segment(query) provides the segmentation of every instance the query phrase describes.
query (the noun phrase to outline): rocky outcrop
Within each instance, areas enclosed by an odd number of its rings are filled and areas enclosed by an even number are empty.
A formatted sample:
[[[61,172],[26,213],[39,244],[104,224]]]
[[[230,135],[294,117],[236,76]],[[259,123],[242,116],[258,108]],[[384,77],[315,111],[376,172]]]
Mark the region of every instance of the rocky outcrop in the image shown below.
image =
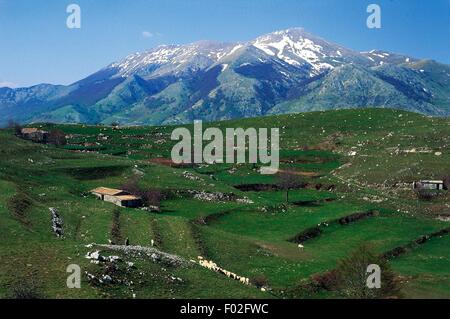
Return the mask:
[[[63,237],[64,233],[63,225],[63,221],[58,212],[56,208],[49,208],[51,215],[52,229],[55,235],[59,238]]]
[[[188,191],[183,191],[177,192],[183,196],[188,196],[201,201],[210,202],[238,202],[244,204],[253,204],[253,201],[252,201],[246,197],[240,197],[232,193],[210,192],[195,190],[186,190]]]
[[[180,266],[187,265],[187,261],[181,257],[176,255],[171,254],[164,252],[152,247],[136,246],[114,245],[108,245],[92,244],[87,246],[91,248],[93,247],[105,249],[119,252],[123,253],[132,257],[145,257],[149,258],[152,262],[159,262],[173,266]]]

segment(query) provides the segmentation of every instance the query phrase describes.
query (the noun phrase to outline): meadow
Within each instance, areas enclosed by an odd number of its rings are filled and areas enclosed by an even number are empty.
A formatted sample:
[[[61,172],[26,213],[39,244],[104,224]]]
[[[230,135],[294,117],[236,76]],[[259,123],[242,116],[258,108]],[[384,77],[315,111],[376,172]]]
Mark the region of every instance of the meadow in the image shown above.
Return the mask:
[[[67,145],[59,147],[29,142],[14,136],[13,130],[0,130],[0,298],[12,298],[20,283],[37,295],[46,298],[340,298],[339,291],[318,290],[307,296],[294,294],[299,285],[335,268],[338,262],[364,243],[370,244],[379,255],[407,245],[425,235],[429,235],[450,227],[442,216],[450,216],[450,196],[446,191],[431,201],[419,200],[411,188],[413,182],[422,179],[438,179],[450,174],[450,119],[425,117],[414,113],[380,109],[366,109],[305,113],[213,123],[204,123],[204,127],[281,128],[281,170],[298,173],[300,187],[290,190],[288,203],[285,190],[276,187],[280,181],[278,175],[261,175],[255,165],[218,164],[177,167],[167,164],[174,141],[169,140],[174,126],[133,127],[39,124],[45,130],[60,129],[67,135]],[[450,298],[450,237],[444,234],[431,239],[388,261],[401,280],[402,296],[408,298]],[[107,244],[115,235],[135,246],[149,247],[153,243],[158,250],[176,255],[188,261],[202,256],[228,270],[256,281],[264,281],[264,291],[253,285],[245,285],[192,263],[185,267],[168,266],[142,256],[125,256],[116,251],[102,250],[104,254],[115,255],[135,264],[130,268],[121,263],[114,273],[116,281],[99,285],[89,281],[85,272],[101,276],[104,269],[85,258],[91,244]],[[118,188],[129,180],[137,180],[141,188],[157,189],[164,195],[160,212],[149,212],[141,209],[121,208],[94,198],[88,191],[99,186]],[[83,271],[82,289],[68,289],[66,285],[68,264],[79,264]],[[64,237],[57,238],[51,228],[50,207],[57,208],[64,223]],[[320,234],[303,242],[303,250],[293,238],[314,227],[320,227]],[[337,221],[348,216],[376,210],[375,215],[344,225]],[[233,194],[234,200],[209,201],[191,194]]]

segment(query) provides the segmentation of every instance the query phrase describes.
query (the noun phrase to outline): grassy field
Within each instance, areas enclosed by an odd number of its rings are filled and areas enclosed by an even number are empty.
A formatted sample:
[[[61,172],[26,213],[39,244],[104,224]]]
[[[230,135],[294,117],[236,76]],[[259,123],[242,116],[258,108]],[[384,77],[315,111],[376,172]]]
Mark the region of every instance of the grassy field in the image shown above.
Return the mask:
[[[446,193],[430,202],[419,200],[409,186],[413,181],[450,176],[450,118],[429,118],[406,112],[378,109],[320,112],[205,124],[220,127],[279,127],[281,132],[281,169],[299,171],[304,187],[290,191],[290,202],[285,204],[285,191],[253,189],[244,192],[241,186],[253,184],[276,185],[277,176],[259,174],[253,165],[220,164],[178,169],[165,164],[174,143],[170,138],[173,127],[113,127],[74,125],[41,125],[46,129],[59,128],[67,135],[68,143],[65,147],[36,144],[16,138],[11,130],[0,130],[0,298],[12,297],[21,283],[43,298],[196,298],[280,298],[284,291],[294,288],[314,275],[334,269],[339,261],[363,243],[369,243],[381,254],[400,246],[405,246],[420,237],[450,227],[449,223],[437,217],[450,215],[450,195]],[[127,256],[104,248],[102,254],[120,255],[124,260],[114,274],[123,281],[104,285],[94,284],[83,275],[82,289],[67,289],[68,264],[79,264],[84,272],[100,275],[103,269],[85,258],[90,243],[108,244],[114,227],[122,240],[128,238],[131,245],[150,246],[153,240],[157,249],[191,260],[203,255],[225,269],[250,278],[264,277],[270,290],[262,291],[252,285],[247,286],[194,264],[184,267],[167,266],[140,256]],[[450,298],[450,236],[436,237],[390,261],[392,267],[403,279],[402,293],[407,298]],[[158,214],[137,209],[118,208],[112,204],[96,200],[88,191],[96,187],[118,187],[131,178],[137,178],[141,187],[158,189],[167,195]],[[211,202],[192,198],[187,191],[231,194],[246,201]],[[52,231],[49,207],[57,208],[64,222],[64,238],[57,238]],[[291,238],[319,224],[326,225],[318,236],[303,243],[304,251]],[[378,215],[346,225],[336,223],[340,218],[376,209]],[[335,293],[321,292],[311,297],[336,297]],[[125,261],[134,262],[132,269],[126,268]]]

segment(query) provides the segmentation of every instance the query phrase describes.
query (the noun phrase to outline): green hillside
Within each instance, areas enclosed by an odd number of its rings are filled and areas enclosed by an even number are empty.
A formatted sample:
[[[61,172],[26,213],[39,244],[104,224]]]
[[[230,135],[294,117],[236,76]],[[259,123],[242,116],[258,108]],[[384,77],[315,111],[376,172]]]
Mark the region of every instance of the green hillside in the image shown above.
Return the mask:
[[[281,170],[297,172],[303,187],[290,191],[289,204],[285,204],[285,192],[274,188],[278,181],[277,175],[261,175],[253,165],[220,164],[178,168],[166,164],[173,144],[169,137],[174,127],[118,127],[75,125],[41,125],[46,129],[60,128],[67,135],[68,144],[63,147],[31,143],[15,137],[11,130],[1,130],[0,135],[0,298],[15,296],[20,288],[46,298],[215,298],[262,298],[305,297],[297,293],[300,284],[310,281],[312,276],[334,269],[337,262],[348,255],[363,243],[370,243],[379,255],[403,246],[410,248],[389,262],[401,279],[402,297],[450,298],[450,283],[448,246],[450,237],[443,233],[417,245],[410,244],[417,239],[449,228],[449,195],[446,191],[430,201],[419,200],[409,185],[420,179],[438,179],[450,174],[450,119],[425,117],[414,113],[379,109],[366,109],[305,113],[204,124],[220,127],[279,127],[281,134]],[[122,208],[95,199],[88,191],[99,186],[117,188],[134,178],[143,189],[158,189],[164,196],[159,213],[151,213],[140,209]],[[182,265],[170,265],[145,255],[122,253],[110,247],[86,246],[92,244],[108,244],[108,239],[120,244],[128,238],[131,246],[153,247],[160,251],[178,256],[187,262]],[[214,261],[222,268],[249,278],[252,283],[264,281],[266,292],[253,285],[246,285],[192,263],[199,255]],[[117,255],[122,259],[116,268],[90,262],[84,255],[97,249],[105,256]],[[79,264],[83,270],[82,289],[67,289],[68,264]],[[58,239],[52,231],[50,207],[56,208],[63,220],[64,236]],[[303,242],[303,251],[292,239],[317,225],[322,229],[319,236]],[[357,213],[375,211],[375,215],[343,226],[336,221]],[[210,196],[215,193],[227,194],[228,198],[216,203],[192,195],[202,193]],[[306,297],[327,298],[339,297],[339,291],[318,290]],[[108,273],[114,281],[89,281],[86,272],[98,278]]]

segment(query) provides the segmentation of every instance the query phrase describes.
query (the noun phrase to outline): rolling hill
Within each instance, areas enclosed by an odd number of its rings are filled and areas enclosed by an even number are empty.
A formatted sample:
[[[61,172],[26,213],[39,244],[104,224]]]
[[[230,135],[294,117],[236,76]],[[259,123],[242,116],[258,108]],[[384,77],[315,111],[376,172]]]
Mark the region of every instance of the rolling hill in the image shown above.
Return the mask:
[[[170,157],[172,126],[113,127],[81,125],[44,125],[46,129],[59,128],[69,137],[65,147],[37,144],[17,138],[12,129],[0,130],[0,264],[0,298],[15,297],[18,290],[46,298],[342,298],[341,291],[321,288],[305,291],[299,288],[335,267],[338,261],[347,256],[361,244],[370,243],[378,254],[394,251],[402,252],[388,260],[401,282],[402,296],[412,298],[446,298],[450,297],[448,268],[449,222],[449,193],[445,192],[431,201],[419,200],[411,188],[411,182],[424,178],[436,179],[449,174],[450,127],[448,118],[434,118],[396,110],[365,109],[305,113],[234,120],[209,124],[218,127],[281,127],[281,168],[304,173],[302,187],[291,191],[288,204],[281,189],[256,187],[277,185],[277,176],[261,175],[253,165],[231,164],[201,165],[197,167],[172,167],[160,159]],[[136,177],[140,186],[160,190],[164,195],[159,213],[139,209],[119,208],[111,203],[99,201],[88,191],[99,186],[117,187]],[[132,247],[154,248],[189,261],[202,256],[228,270],[251,279],[252,285],[246,285],[191,262],[186,266],[170,265],[145,254],[126,253],[118,246],[108,246],[108,238],[120,245],[127,237]],[[68,264],[78,264],[82,270],[82,289],[67,289]],[[49,208],[57,209],[62,220],[63,237],[54,235]],[[292,240],[315,227],[320,227],[319,235],[303,241],[303,251]],[[98,251],[105,258],[115,256],[111,262],[95,262],[86,254]],[[375,212],[366,218],[343,224],[339,221],[366,212]],[[227,199],[211,201],[207,197],[219,193],[235,195]],[[252,283],[259,278],[267,288],[264,292]],[[245,197],[251,201],[240,202],[232,199]]]

